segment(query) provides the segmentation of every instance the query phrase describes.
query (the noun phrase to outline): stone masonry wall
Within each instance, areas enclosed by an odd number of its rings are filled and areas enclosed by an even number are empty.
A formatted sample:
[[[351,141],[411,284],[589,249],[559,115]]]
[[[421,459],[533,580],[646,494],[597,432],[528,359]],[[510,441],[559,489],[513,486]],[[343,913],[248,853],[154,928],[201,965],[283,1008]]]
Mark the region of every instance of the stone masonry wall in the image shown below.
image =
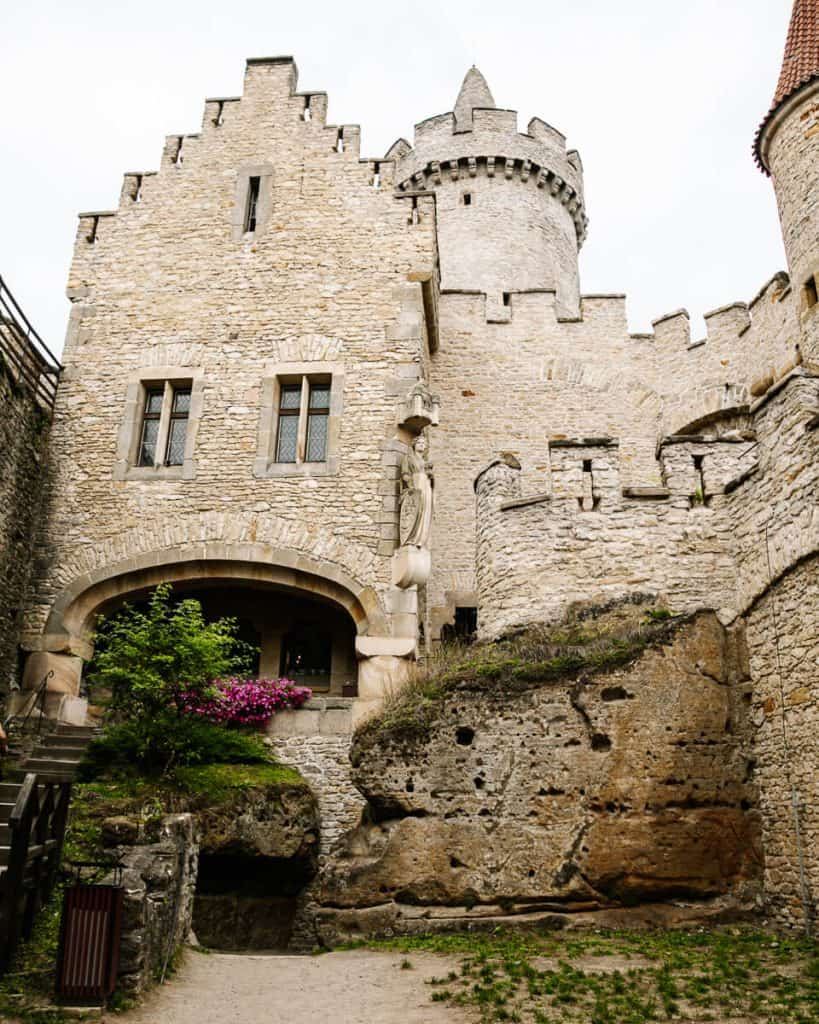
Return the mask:
[[[118,979],[118,989],[127,994],[138,994],[160,980],[178,947],[186,941],[191,927],[198,865],[198,844],[194,818],[189,814],[171,815],[140,829],[110,829],[107,838],[111,855],[123,865],[122,882],[125,893]]]
[[[319,848],[317,876],[300,895],[290,941],[290,949],[308,952],[318,944],[316,917],[318,909],[318,897],[337,850],[346,836],[360,824],[366,801],[353,783],[349,754],[352,728],[349,701],[330,699],[312,701],[299,711],[278,713],[271,722],[271,749],[280,763],[294,767],[312,787],[318,799],[319,813]]]
[[[419,375],[425,342],[420,283],[409,276],[435,266],[432,202],[420,202],[411,217],[410,200],[393,198],[390,163],[383,163],[376,183],[371,165],[359,159],[357,127],[326,125],[326,96],[295,93],[295,67],[290,59],[250,62],[241,99],[206,102],[201,134],[168,138],[159,172],[126,175],[117,211],[81,217],[68,289],[73,305],[65,352],[66,369],[58,400],[53,436],[55,479],[46,532],[47,561],[39,575],[35,603],[29,610],[27,639],[33,647],[56,594],[85,574],[136,552],[167,550],[200,540],[247,542],[269,538],[336,565],[343,550],[357,580],[384,593],[390,587],[390,557],[396,540],[395,468],[384,455],[396,431],[396,405]],[[273,458],[263,439],[273,394],[264,381],[296,364],[302,372],[344,375],[334,461],[327,471],[258,476],[258,467]],[[182,470],[135,471],[122,449],[122,433],[135,430],[140,411],[136,383],[146,377],[194,380],[195,445]],[[256,234],[242,234],[242,182],[254,172],[264,181]]]
[[[552,450],[553,492],[529,500],[521,495],[521,474],[512,460],[495,460],[477,481],[480,629],[489,636],[520,625],[557,618],[573,601],[598,602],[639,590],[655,592],[677,611],[718,610],[722,621],[746,621],[756,730],[755,748],[766,854],[765,884],[767,906],[780,923],[798,927],[812,918],[819,881],[819,864],[813,852],[819,824],[815,819],[816,707],[815,677],[817,661],[816,554],[819,549],[819,435],[819,378],[798,366],[750,406],[745,430],[710,437],[670,438],[660,449],[665,490],[641,492],[620,487],[616,443],[558,446]],[[584,512],[590,486],[579,467],[581,459],[591,466],[593,504]],[[798,842],[794,803],[802,839]]]
[[[819,411],[819,381],[799,369],[756,405],[751,432],[746,435],[680,438],[660,448],[664,488],[645,491],[622,486],[618,446],[554,443],[551,452],[553,486],[549,492],[528,500],[522,493],[521,472],[500,459],[481,475],[477,483],[480,630],[488,636],[517,625],[556,618],[575,600],[606,600],[639,589],[660,594],[677,610],[720,609],[731,619],[750,605],[774,577],[819,546],[817,432],[810,425]],[[589,464],[594,507],[583,510],[583,462]]]
[[[23,612],[32,568],[36,527],[45,502],[46,463],[49,420],[33,396],[21,386],[17,385],[0,360],[0,529],[0,578],[4,582],[0,591],[0,695],[5,694],[16,676],[17,652]]]
[[[800,927],[806,919],[814,928],[816,923],[816,901],[819,896],[819,780],[816,769],[819,758],[819,626],[819,557],[814,557],[797,565],[763,596],[746,617],[753,690],[753,715],[756,728],[754,751],[756,759],[765,852],[765,879],[769,913],[781,924]]]

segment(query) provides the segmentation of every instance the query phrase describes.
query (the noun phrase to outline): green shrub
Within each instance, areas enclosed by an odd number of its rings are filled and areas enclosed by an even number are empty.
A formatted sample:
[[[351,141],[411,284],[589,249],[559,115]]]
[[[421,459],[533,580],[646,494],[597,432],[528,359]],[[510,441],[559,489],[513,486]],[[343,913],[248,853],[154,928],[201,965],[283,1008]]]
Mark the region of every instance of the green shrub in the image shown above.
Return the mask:
[[[110,618],[99,618],[94,639],[95,653],[89,674],[90,685],[103,687],[111,692],[111,709],[129,718],[149,716],[165,710],[182,691],[204,691],[213,679],[244,672],[252,650],[237,639],[238,623],[235,619],[225,618],[210,623],[205,620],[200,603],[192,598],[173,602],[171,585],[163,583],[152,592],[145,611],[126,605]]]
[[[172,587],[166,583],[155,588],[144,611],[127,605],[109,619],[100,619],[95,637],[95,655],[89,671],[89,683],[110,692],[109,713],[115,724],[90,748],[83,770],[93,777],[106,767],[139,770],[153,775],[165,772],[174,766],[216,762],[247,763],[266,759],[260,741],[182,713],[182,695],[205,694],[213,679],[246,671],[253,649],[237,639],[238,622],[230,617],[208,623],[197,600],[172,601]]]
[[[170,708],[149,720],[126,721],[111,726],[90,744],[79,769],[78,776],[81,781],[88,781],[106,773],[131,774],[138,770],[152,775],[166,772],[173,767],[209,764],[245,764],[262,763],[269,760],[266,748],[260,736],[244,733],[205,721],[181,715]]]

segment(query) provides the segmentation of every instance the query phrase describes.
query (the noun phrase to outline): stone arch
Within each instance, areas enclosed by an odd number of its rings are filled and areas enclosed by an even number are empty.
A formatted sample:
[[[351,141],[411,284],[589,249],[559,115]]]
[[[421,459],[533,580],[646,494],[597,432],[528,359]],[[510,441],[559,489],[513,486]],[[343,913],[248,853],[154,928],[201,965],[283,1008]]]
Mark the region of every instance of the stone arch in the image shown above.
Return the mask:
[[[385,637],[390,635],[387,621],[375,590],[362,584],[336,564],[289,549],[258,543],[229,544],[213,541],[160,550],[148,551],[108,564],[78,577],[63,589],[52,604],[42,636],[42,650],[67,651],[87,658],[91,652],[88,635],[91,618],[100,607],[115,598],[165,582],[192,581],[216,578],[265,584],[288,588],[327,599],[345,609],[353,621],[358,636]]]

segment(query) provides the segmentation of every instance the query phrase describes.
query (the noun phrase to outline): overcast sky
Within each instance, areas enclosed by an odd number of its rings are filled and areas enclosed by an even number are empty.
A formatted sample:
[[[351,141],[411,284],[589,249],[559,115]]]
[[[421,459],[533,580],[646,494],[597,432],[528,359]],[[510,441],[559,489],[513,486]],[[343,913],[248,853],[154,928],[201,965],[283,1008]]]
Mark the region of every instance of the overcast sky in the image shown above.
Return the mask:
[[[68,306],[64,293],[78,210],[116,208],[123,171],[157,169],[165,134],[199,131],[204,97],[240,94],[245,57],[292,53],[299,65],[299,89],[328,92],[330,121],[362,125],[362,157],[378,156],[427,116],[451,110],[463,75],[473,62],[484,72],[499,106],[518,110],[521,130],[535,114],[559,128],[583,157],[590,230],[581,258],[583,292],[628,292],[631,328],[646,331],[652,319],[681,306],[689,308],[699,334],[703,312],[732,301],[749,298],[785,263],[772,187],[752,162],[750,148],[755,129],[771,102],[793,0],[574,0],[565,3],[457,1],[429,5],[351,0],[296,2],[201,0],[40,0],[26,4],[7,4],[3,14],[2,125],[0,271],[49,345],[62,349]]]

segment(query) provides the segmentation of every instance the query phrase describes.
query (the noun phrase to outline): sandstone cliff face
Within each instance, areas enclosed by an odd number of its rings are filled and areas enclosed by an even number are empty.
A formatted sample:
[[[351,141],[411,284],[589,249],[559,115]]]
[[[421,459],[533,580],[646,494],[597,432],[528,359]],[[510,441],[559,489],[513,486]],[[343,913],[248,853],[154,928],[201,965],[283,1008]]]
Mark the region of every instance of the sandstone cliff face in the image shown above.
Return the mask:
[[[713,613],[704,612],[679,621],[631,665],[611,671],[513,688],[501,680],[490,686],[465,683],[445,691],[429,728],[418,734],[387,729],[366,732],[353,746],[354,781],[369,802],[371,820],[352,832],[325,877],[321,897],[327,921],[334,912],[348,920],[350,908],[372,908],[370,920],[381,920],[373,908],[388,905],[460,906],[495,905],[507,910],[577,909],[678,897],[706,897],[733,892],[750,895],[760,871],[759,832],[745,695],[747,672],[742,635],[727,633]]]

